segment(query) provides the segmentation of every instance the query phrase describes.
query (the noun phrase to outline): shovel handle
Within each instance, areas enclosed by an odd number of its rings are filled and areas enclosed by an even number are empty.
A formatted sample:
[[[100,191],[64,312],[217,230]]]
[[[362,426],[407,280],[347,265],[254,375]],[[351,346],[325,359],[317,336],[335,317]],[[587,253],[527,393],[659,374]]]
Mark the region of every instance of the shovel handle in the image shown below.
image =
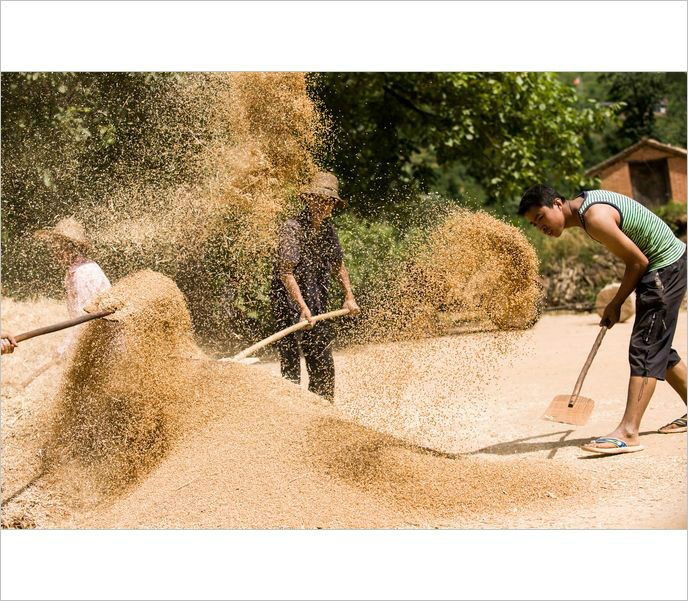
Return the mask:
[[[309,322],[305,319],[295,324],[279,331],[267,338],[256,343],[232,357],[232,361],[238,361],[249,356],[258,350],[292,333],[300,330],[308,326]],[[346,315],[350,313],[350,309],[341,309],[313,316],[313,321],[318,321],[335,318]]]
[[[109,310],[85,315],[55,324],[43,327],[20,334],[14,337],[18,343],[19,342],[39,336],[75,326],[88,321],[104,317],[113,313],[114,313],[114,310]]]
[[[569,408],[573,407],[579,395],[584,380],[591,364],[595,356],[608,329],[606,326],[602,326],[600,330],[584,365],[581,371],[568,404]]]

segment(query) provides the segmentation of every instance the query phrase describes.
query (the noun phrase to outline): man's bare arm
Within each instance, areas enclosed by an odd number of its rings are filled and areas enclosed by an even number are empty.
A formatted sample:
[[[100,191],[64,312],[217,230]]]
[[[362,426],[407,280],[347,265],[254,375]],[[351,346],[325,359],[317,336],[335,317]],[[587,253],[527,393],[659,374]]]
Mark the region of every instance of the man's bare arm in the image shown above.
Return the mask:
[[[345,297],[342,308],[349,309],[352,316],[356,315],[360,313],[360,309],[356,301],[353,293],[347,268],[342,261],[337,273],[337,276],[344,291]]]
[[[308,319],[311,328],[315,325],[311,312],[304,300],[297,282],[292,272],[285,268],[280,275],[282,281],[289,295],[300,308],[300,319]]]
[[[633,241],[624,234],[617,223],[618,213],[615,208],[605,205],[597,205],[590,208],[586,214],[586,228],[591,237],[603,244],[607,249],[624,262],[626,267],[620,287],[615,296],[607,306],[600,324],[611,327],[619,320],[620,307],[629,295],[633,292],[641,278],[646,273],[649,262],[647,258]]]

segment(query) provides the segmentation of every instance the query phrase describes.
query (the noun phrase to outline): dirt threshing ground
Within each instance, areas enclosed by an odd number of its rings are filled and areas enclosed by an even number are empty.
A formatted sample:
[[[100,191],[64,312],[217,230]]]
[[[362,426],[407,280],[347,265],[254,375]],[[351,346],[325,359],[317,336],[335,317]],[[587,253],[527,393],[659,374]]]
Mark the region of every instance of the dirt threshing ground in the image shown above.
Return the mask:
[[[583,393],[597,402],[590,424],[579,428],[543,421],[539,416],[554,395],[570,392],[597,330],[597,318],[592,315],[549,315],[511,342],[511,351],[501,358],[489,354],[475,359],[489,361],[472,372],[464,367],[469,350],[492,345],[497,334],[464,334],[426,340],[357,347],[334,353],[337,366],[337,403],[332,409],[308,393],[278,379],[278,364],[264,361],[255,366],[207,367],[209,376],[230,384],[241,379],[241,404],[213,414],[202,427],[189,430],[143,478],[92,507],[72,502],[59,477],[47,477],[29,486],[2,510],[5,526],[134,528],[138,527],[251,528],[686,528],[686,435],[660,435],[655,429],[685,412],[683,404],[665,382],[659,384],[643,423],[641,440],[647,450],[626,456],[594,457],[579,450],[580,443],[612,431],[623,410],[627,377],[626,350],[632,324],[620,324],[609,332],[584,384]],[[21,424],[39,424],[48,414],[60,381],[61,366],[52,367],[22,391],[15,386],[59,343],[62,333],[24,342],[14,354],[2,358],[3,499],[31,481],[40,465],[37,433]],[[26,304],[3,299],[3,326],[17,332],[64,318],[60,303],[45,300]],[[686,312],[681,313],[674,346],[685,356]]]
[[[464,425],[474,442],[464,445],[458,459],[468,456],[499,468],[505,473],[519,462],[552,464],[565,473],[569,470],[585,479],[581,492],[562,499],[546,495],[545,503],[520,508],[517,499],[505,499],[503,510],[484,515],[477,514],[418,525],[424,527],[499,528],[685,528],[687,504],[686,462],[687,436],[683,434],[662,435],[656,432],[658,428],[685,413],[685,405],[666,382],[659,383],[641,426],[641,443],[646,450],[633,454],[602,457],[581,451],[578,447],[592,438],[608,434],[615,428],[623,413],[628,379],[627,349],[633,320],[617,325],[607,334],[584,383],[582,394],[596,400],[595,410],[588,424],[578,427],[541,420],[540,416],[554,395],[570,393],[597,333],[599,318],[592,314],[560,314],[544,316],[519,342],[517,350],[507,363],[483,366],[491,376],[491,390],[483,392],[490,419]],[[349,392],[359,378],[354,351],[335,353],[338,369],[338,405],[344,414],[361,415],[360,400]],[[442,338],[445,348],[443,361],[451,362],[453,353],[466,344],[472,344],[471,335]],[[686,357],[686,311],[681,311],[674,346],[682,357]],[[434,341],[422,341],[407,344],[409,355],[422,354],[417,348],[432,345]],[[424,404],[422,395],[417,395],[407,410],[422,412]],[[278,375],[279,364],[261,364],[262,369]],[[439,378],[435,383],[438,388],[449,386]],[[382,423],[370,420],[377,428],[385,428]],[[474,335],[476,345],[484,334]],[[389,426],[393,431],[400,423]]]

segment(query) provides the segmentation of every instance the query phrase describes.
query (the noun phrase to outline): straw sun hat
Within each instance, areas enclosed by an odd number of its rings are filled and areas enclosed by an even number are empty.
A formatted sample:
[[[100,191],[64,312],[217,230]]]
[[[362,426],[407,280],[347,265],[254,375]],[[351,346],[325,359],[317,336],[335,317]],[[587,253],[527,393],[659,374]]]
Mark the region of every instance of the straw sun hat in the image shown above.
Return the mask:
[[[309,184],[301,190],[301,194],[310,194],[322,196],[336,200],[336,206],[341,207],[347,207],[347,202],[339,196],[339,186],[337,177],[333,173],[327,172],[317,172]]]
[[[35,237],[43,241],[63,244],[66,243],[83,250],[89,249],[90,244],[83,226],[80,222],[71,217],[60,219],[54,227],[41,229],[35,232]]]

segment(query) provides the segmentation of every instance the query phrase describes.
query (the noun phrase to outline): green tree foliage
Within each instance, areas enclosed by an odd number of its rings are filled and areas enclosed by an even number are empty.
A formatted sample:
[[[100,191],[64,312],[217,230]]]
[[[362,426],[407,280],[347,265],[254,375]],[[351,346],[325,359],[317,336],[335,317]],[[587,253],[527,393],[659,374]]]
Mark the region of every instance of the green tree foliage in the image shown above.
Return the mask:
[[[421,192],[437,190],[438,182],[447,168],[460,169],[486,192],[486,202],[511,210],[524,187],[543,179],[568,190],[582,186],[584,166],[580,148],[583,138],[609,118],[611,112],[592,101],[581,107],[574,89],[548,73],[329,73],[315,75],[310,82],[313,95],[320,107],[330,118],[332,135],[322,154],[322,162],[341,176],[355,208],[363,214],[376,214],[383,204],[407,202]]]
[[[609,143],[610,149],[616,152],[636,142],[642,138],[651,136],[654,129],[654,114],[663,98],[664,92],[664,73],[605,73],[600,76],[601,81],[608,84],[608,90],[607,95],[610,100],[621,103],[618,109],[618,113],[623,118],[620,126]]]
[[[2,73],[2,140],[3,226],[21,230],[42,223],[54,216],[67,214],[93,203],[104,202],[113,182],[135,181],[145,172],[147,180],[161,184],[184,173],[187,153],[193,152],[194,138],[186,128],[175,126],[185,121],[186,115],[182,103],[170,92],[178,75],[149,73]]]
[[[569,86],[575,81],[579,96],[580,106],[584,106],[589,97],[614,108],[614,118],[609,120],[600,128],[593,131],[586,137],[583,151],[587,167],[597,164],[645,137],[650,137],[666,143],[682,147],[686,146],[686,72],[657,72],[651,73],[633,72],[611,73],[590,72],[561,74],[560,79]]]
[[[602,83],[608,86],[607,97],[610,101],[619,103],[618,113],[622,119],[620,128],[606,141],[611,152],[617,152],[645,137],[658,138],[662,141],[683,146],[685,142],[686,106],[686,73],[604,73],[599,76]]]
[[[662,117],[655,119],[655,137],[661,141],[681,147],[686,147],[687,139],[687,118],[688,114],[687,101],[687,74],[683,72],[665,73],[666,107],[666,114]]]

